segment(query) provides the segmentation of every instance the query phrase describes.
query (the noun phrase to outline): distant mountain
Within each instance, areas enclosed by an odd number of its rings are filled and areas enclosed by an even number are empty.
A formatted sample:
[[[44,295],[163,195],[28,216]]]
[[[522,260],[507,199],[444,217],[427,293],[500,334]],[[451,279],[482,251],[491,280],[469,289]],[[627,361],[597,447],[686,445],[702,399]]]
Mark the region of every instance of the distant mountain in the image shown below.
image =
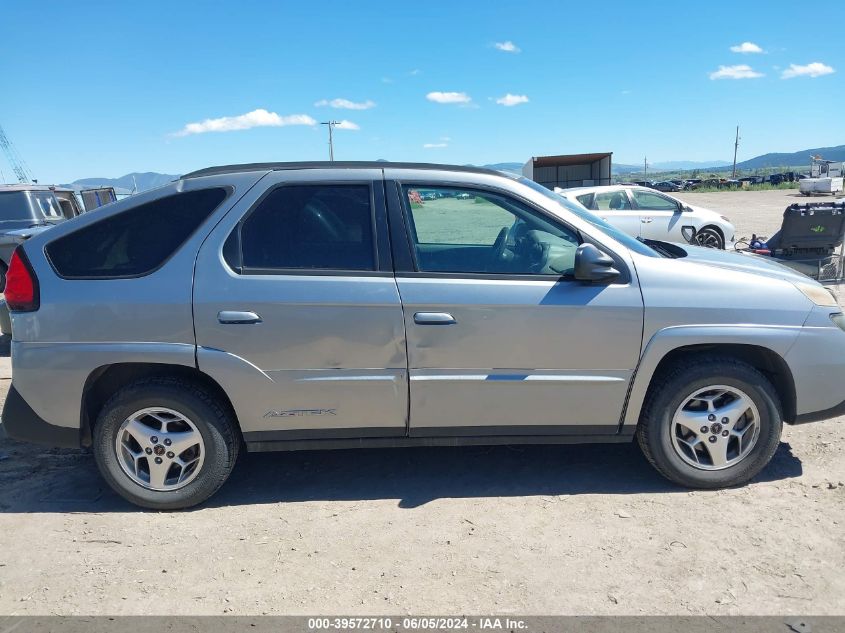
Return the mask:
[[[772,167],[784,167],[805,165],[810,166],[811,156],[818,155],[827,160],[840,161],[845,161],[845,145],[810,149],[789,153],[769,153],[738,163],[736,168],[745,170]]]
[[[667,161],[648,164],[649,171],[659,172],[662,171],[678,171],[700,169],[714,169],[732,165],[732,163],[725,161],[691,161],[680,160],[676,161]],[[613,174],[626,174],[639,172],[643,172],[643,165],[612,164],[612,170]]]
[[[504,163],[487,164],[482,166],[485,168],[516,173],[521,175],[524,163],[510,162],[502,162]]]
[[[725,161],[672,161],[660,162],[649,164],[649,168],[657,170],[689,170],[716,167],[731,166],[733,162]]]
[[[179,178],[179,175],[172,175],[153,172],[145,172],[143,173],[131,173],[118,178],[84,178],[75,181],[68,186],[78,189],[103,186],[110,186],[120,190],[132,191],[137,185],[137,192],[143,191],[161,186]]]

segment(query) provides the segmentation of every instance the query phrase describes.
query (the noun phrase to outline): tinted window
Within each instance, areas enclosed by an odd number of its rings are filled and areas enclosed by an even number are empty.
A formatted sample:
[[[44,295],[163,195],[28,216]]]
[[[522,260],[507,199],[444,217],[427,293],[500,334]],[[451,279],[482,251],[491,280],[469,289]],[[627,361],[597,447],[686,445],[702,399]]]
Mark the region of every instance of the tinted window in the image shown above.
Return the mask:
[[[7,220],[31,220],[33,219],[26,193],[24,192],[2,192],[0,195],[0,221]]]
[[[578,202],[588,209],[592,208],[592,202],[593,194],[584,194],[576,197]]]
[[[596,193],[593,208],[596,210],[629,210],[632,208],[627,193],[623,190],[618,191]]]
[[[244,221],[240,229],[242,266],[245,270],[260,269],[375,270],[372,211],[369,186],[363,185],[296,185],[280,187],[272,191]],[[233,264],[231,246],[226,254],[229,264]]]
[[[30,195],[34,208],[37,209],[38,213],[48,219],[65,219],[58,200],[54,194],[50,192],[31,192]]]
[[[647,191],[634,189],[632,193],[639,209],[669,211],[678,211],[678,205],[675,201],[656,193]]]
[[[575,252],[579,243],[578,235],[573,231],[554,222],[511,198],[488,192],[463,189],[404,186],[404,192],[410,212],[412,236],[419,270],[435,272],[567,275],[573,272]]]
[[[175,252],[226,197],[227,191],[221,187],[177,194],[134,207],[73,232],[50,243],[45,250],[58,275],[71,278],[106,278],[138,276],[150,273],[160,266]]]

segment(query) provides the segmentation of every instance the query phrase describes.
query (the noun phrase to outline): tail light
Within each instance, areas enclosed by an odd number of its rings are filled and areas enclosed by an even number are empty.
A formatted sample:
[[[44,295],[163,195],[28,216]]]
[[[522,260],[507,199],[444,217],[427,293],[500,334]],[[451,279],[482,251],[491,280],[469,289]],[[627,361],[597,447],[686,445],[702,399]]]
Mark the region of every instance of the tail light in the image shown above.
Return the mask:
[[[21,312],[29,312],[38,310],[40,306],[40,292],[37,278],[27,257],[21,246],[18,246],[13,253],[6,276],[5,299],[10,311]]]

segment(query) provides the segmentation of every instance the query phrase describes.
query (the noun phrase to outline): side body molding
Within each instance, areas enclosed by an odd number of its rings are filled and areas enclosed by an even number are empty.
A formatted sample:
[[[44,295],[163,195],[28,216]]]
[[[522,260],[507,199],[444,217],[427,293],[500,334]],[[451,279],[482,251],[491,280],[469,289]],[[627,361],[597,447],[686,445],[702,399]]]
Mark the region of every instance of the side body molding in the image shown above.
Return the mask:
[[[637,425],[648,388],[656,369],[663,358],[672,351],[686,346],[727,344],[756,346],[770,350],[784,359],[800,333],[802,326],[758,325],[702,325],[684,325],[667,327],[656,332],[646,344],[639,364],[633,378],[626,405],[620,420],[620,431],[632,432]]]

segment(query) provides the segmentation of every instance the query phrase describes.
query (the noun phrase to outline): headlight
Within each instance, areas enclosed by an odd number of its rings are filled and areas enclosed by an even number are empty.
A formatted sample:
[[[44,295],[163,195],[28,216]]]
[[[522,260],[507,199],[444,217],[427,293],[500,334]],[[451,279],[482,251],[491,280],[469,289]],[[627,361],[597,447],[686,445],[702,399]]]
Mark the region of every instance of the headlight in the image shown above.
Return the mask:
[[[720,218],[726,222],[729,223],[731,223],[730,219],[728,217],[721,215],[720,214]]]
[[[821,285],[801,282],[794,282],[795,287],[801,291],[807,298],[814,302],[817,306],[832,307],[838,306],[838,302],[832,293]]]

